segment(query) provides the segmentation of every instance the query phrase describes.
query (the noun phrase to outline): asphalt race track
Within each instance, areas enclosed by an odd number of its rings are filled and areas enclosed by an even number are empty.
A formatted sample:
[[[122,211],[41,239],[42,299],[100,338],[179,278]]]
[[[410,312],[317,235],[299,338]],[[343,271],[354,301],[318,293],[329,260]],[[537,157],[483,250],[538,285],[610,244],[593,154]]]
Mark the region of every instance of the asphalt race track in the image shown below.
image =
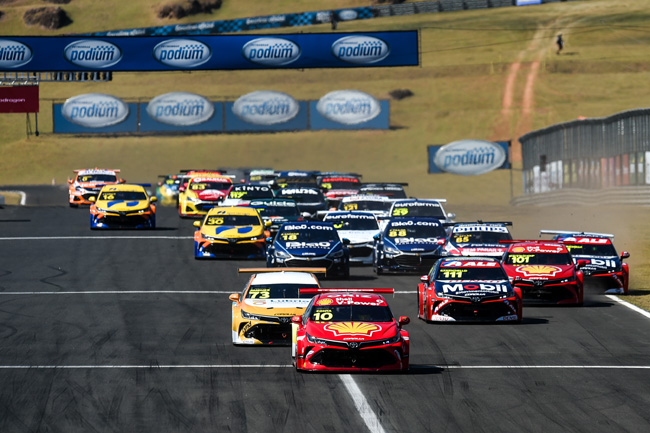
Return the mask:
[[[415,290],[419,275],[375,277],[370,268],[353,267],[351,281],[323,281],[326,287],[393,287],[398,293],[388,299],[395,315],[410,315],[411,371],[406,374],[374,374],[352,375],[298,373],[291,367],[289,347],[235,347],[231,345],[229,293],[240,291],[248,277],[237,275],[237,267],[264,266],[262,261],[197,261],[193,259],[192,221],[179,219],[174,209],[159,207],[156,231],[90,231],[88,210],[68,208],[64,194],[58,206],[6,206],[0,209],[0,433],[27,432],[475,432],[648,432],[650,417],[650,318],[595,290],[587,289],[584,308],[524,306],[524,322],[519,325],[431,325],[417,319]]]

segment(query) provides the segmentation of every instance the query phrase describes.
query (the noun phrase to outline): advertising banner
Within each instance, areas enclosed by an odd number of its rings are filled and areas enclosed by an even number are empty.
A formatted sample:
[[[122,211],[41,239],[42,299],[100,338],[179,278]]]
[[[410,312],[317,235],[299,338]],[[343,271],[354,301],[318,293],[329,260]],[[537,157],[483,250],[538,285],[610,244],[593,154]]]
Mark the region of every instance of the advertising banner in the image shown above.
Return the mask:
[[[35,113],[39,112],[39,86],[0,86],[0,113]]]
[[[508,154],[508,142],[493,142],[481,140],[460,140],[441,146],[436,146],[432,145],[428,146],[429,173],[441,173],[445,172],[454,174],[465,175],[478,175],[486,173],[496,169],[505,169],[510,168]]]
[[[145,71],[283,69],[413,66],[419,65],[418,31],[395,31],[390,32],[306,34],[259,35],[236,35],[173,37],[166,38],[154,37],[121,38],[117,37],[94,38],[90,37],[15,37],[0,38],[0,71],[54,72],[59,71]]]
[[[156,96],[146,103],[127,103],[111,95],[95,93],[79,95],[69,99],[63,104],[53,104],[54,133],[133,133],[252,132],[274,132],[325,129],[389,129],[390,102],[386,100],[379,101],[372,96],[356,90],[344,90],[330,92],[318,101],[299,101],[283,92],[265,90],[256,91],[243,95],[233,102],[212,101],[203,96],[188,92],[178,91]]]
[[[542,4],[542,0],[517,0],[516,2],[516,6],[536,5]]]

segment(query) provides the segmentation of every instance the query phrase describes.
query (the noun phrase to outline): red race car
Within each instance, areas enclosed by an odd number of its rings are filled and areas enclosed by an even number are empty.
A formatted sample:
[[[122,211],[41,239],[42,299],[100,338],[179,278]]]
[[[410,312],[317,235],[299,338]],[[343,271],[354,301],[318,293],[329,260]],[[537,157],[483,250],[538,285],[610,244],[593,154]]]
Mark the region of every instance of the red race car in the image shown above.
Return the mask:
[[[585,279],[604,289],[606,294],[628,294],[629,284],[629,264],[623,261],[631,255],[627,251],[623,251],[618,255],[613,244],[614,234],[546,230],[541,230],[539,235],[546,234],[555,235],[553,239],[561,242],[566,245],[572,255],[574,262],[582,259],[588,262],[582,268]]]
[[[524,301],[541,301],[560,304],[571,304],[582,305],[584,292],[582,267],[587,263],[583,260],[579,260],[574,264],[572,257],[565,245],[556,241],[532,241],[512,241],[503,257],[503,266],[507,274],[522,291]]]
[[[449,257],[439,259],[427,275],[421,276],[421,282],[418,286],[418,317],[428,322],[485,321],[512,322],[522,322],[522,293],[519,287],[513,287],[499,260],[492,257]]]
[[[296,370],[350,372],[407,371],[409,367],[409,334],[402,327],[411,321],[405,316],[395,319],[385,299],[380,293],[394,293],[394,289],[301,289],[300,294],[315,294],[302,316],[292,316],[293,334],[292,354]]]

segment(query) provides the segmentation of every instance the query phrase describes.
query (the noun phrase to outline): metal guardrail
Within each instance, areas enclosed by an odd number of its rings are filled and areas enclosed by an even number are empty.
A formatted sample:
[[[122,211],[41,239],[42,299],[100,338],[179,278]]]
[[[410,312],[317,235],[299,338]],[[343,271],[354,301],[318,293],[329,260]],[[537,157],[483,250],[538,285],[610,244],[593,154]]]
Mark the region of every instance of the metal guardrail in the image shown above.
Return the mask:
[[[608,206],[617,205],[646,206],[650,206],[650,187],[641,186],[635,187],[620,187],[595,190],[573,189],[565,189],[535,194],[529,194],[515,197],[510,201],[510,205],[515,206],[558,206],[562,205],[573,206],[603,206],[604,203]]]

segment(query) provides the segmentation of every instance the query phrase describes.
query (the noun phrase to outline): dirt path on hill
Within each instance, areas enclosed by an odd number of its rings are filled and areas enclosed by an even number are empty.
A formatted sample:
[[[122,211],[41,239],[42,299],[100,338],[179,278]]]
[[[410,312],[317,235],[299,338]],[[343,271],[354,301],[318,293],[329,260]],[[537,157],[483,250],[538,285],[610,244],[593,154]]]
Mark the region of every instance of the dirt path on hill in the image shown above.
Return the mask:
[[[501,116],[493,132],[493,137],[498,140],[507,137],[512,137],[512,161],[521,161],[521,145],[516,139],[531,130],[534,107],[534,88],[543,57],[549,50],[548,41],[552,40],[550,28],[546,26],[538,29],[535,33],[530,43],[525,49],[518,53],[516,60],[510,66],[506,78],[502,102]],[[517,85],[520,74],[525,70],[526,75],[523,89],[519,94]],[[529,65],[525,65],[525,60],[533,58]]]

